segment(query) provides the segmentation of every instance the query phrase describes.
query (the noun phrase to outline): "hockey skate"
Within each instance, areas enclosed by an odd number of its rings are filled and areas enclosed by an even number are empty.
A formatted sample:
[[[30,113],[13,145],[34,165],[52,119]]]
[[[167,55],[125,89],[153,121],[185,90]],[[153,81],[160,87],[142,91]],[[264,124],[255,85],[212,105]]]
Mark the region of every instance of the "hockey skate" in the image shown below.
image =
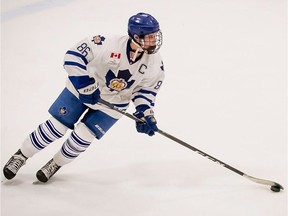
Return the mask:
[[[27,159],[22,153],[20,149],[9,159],[9,160],[6,164],[3,169],[3,173],[6,179],[10,180],[15,177],[20,168],[25,164]]]
[[[44,183],[48,181],[61,167],[62,166],[59,166],[55,163],[53,159],[50,160],[50,161],[39,170],[38,171],[36,174],[36,176],[39,181]]]

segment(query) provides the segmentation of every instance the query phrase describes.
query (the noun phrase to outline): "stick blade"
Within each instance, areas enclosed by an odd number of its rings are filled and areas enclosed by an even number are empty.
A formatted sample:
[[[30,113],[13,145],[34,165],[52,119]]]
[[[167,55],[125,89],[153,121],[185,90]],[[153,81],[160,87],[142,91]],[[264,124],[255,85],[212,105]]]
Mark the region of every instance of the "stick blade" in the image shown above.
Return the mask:
[[[246,174],[245,174],[242,176],[256,183],[262,184],[265,185],[271,186],[271,190],[275,192],[279,192],[281,189],[284,190],[284,187],[278,183],[273,181],[257,178],[250,176]],[[277,190],[279,191],[274,191],[273,189]]]

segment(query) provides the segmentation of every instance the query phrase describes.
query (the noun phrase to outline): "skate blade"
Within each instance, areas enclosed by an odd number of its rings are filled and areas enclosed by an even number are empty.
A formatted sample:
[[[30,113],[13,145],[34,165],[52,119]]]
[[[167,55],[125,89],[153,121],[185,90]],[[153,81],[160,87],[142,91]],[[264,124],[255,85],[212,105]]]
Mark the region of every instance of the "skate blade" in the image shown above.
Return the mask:
[[[31,183],[34,185],[44,185],[45,183],[38,180],[36,180]]]
[[[4,183],[8,181],[9,180],[4,177],[1,178],[1,183]]]

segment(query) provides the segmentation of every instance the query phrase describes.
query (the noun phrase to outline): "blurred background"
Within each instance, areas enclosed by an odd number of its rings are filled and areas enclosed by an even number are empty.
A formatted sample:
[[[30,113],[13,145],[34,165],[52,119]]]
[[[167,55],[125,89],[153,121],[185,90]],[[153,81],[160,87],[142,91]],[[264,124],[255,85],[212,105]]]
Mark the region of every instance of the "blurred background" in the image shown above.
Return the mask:
[[[110,0],[106,1],[90,0],[1,0],[1,167],[16,152],[27,135],[49,117],[48,109],[65,86],[66,74],[62,66],[65,52],[78,41],[90,35],[127,34],[127,24],[129,17],[139,12],[151,13],[159,22],[165,41],[160,51],[164,62],[166,78],[156,102],[155,113],[159,128],[250,175],[279,182],[287,189],[287,4],[285,0],[204,0],[152,1]],[[94,141],[90,148],[72,163],[62,168],[47,185],[32,185],[36,173],[59,149],[67,136],[51,145],[29,160],[13,181],[1,183],[1,212],[3,216],[36,215],[46,216],[67,214],[74,216],[82,214],[110,216],[173,216],[177,215],[218,216],[287,216],[287,191],[275,194],[268,187],[253,183],[182,146],[158,134],[152,137],[137,133],[133,121],[124,117],[99,141]],[[132,103],[128,112],[135,112]]]

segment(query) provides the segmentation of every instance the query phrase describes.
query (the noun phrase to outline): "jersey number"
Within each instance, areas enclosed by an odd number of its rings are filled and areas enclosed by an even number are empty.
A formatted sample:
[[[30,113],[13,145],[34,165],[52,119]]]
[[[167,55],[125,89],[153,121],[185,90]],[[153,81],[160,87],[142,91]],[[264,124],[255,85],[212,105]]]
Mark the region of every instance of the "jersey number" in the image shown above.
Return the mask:
[[[153,88],[155,89],[159,89],[161,87],[162,83],[162,81],[158,81],[157,85]]]
[[[91,50],[86,43],[82,43],[81,45],[77,47],[77,50],[82,53],[85,58],[87,56],[89,51]]]

